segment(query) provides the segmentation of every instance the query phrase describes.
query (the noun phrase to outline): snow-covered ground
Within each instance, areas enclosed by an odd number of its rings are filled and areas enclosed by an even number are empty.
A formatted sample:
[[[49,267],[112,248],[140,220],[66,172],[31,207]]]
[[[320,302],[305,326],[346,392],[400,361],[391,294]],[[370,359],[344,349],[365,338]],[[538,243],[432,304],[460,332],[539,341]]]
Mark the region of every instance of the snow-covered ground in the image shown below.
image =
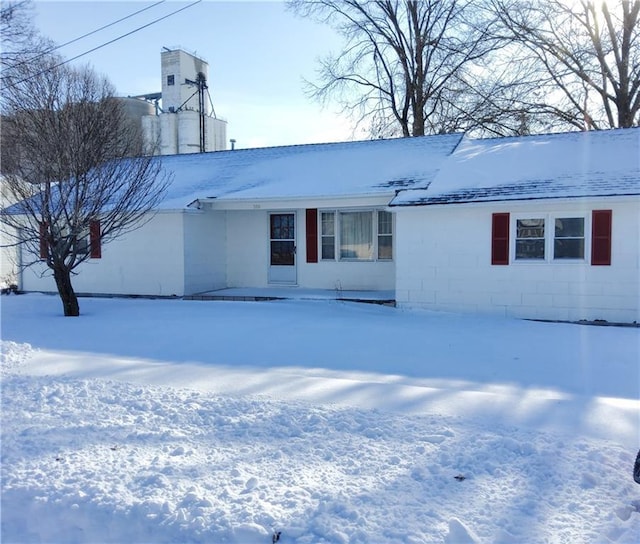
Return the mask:
[[[281,543],[395,543],[638,542],[640,535],[640,487],[631,480],[632,463],[640,444],[640,329],[545,323],[422,312],[335,301],[209,302],[170,300],[81,299],[81,318],[63,318],[58,297],[40,295],[2,296],[2,542],[93,543],[272,543],[279,532]]]

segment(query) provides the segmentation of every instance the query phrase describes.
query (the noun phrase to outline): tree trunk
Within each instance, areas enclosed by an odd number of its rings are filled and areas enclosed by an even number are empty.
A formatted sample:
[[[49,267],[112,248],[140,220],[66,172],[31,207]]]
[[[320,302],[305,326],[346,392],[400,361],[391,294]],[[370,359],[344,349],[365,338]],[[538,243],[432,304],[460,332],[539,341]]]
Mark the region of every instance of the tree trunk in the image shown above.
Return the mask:
[[[62,302],[65,316],[75,317],[80,315],[78,300],[71,283],[71,272],[65,268],[61,269],[56,268],[54,271],[54,276],[60,298]]]

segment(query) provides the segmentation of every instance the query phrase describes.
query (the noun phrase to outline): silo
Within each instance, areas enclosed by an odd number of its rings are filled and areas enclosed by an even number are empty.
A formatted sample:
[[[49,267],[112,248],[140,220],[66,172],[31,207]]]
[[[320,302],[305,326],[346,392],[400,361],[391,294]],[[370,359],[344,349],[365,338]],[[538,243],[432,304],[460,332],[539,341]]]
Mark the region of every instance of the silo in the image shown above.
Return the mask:
[[[161,153],[161,138],[160,117],[155,115],[147,115],[142,118],[142,128],[145,148],[149,154],[156,155]]]
[[[178,153],[195,153],[200,152],[200,115],[195,111],[181,111],[176,115],[178,118]]]
[[[207,124],[207,151],[221,151],[227,149],[227,124],[226,120],[209,117],[206,118]]]
[[[130,97],[118,97],[118,101],[123,105],[127,117],[138,120],[144,116],[155,114],[155,109],[154,105],[147,101],[142,99]]]
[[[161,140],[160,147],[160,155],[178,154],[178,123],[177,114],[168,113],[159,115],[160,121]]]

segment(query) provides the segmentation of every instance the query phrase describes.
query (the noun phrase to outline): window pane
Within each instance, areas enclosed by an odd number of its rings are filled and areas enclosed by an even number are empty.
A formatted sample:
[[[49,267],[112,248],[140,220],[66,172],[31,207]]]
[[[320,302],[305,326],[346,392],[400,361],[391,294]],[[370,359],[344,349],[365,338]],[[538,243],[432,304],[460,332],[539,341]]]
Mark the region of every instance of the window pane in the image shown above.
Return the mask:
[[[378,237],[378,259],[383,260],[392,260],[392,237],[387,235]]]
[[[382,211],[378,211],[378,234],[392,234],[392,216],[390,212]]]
[[[545,243],[544,239],[524,239],[522,240],[516,240],[516,259],[544,259],[544,255]]]
[[[554,240],[554,259],[584,259],[584,238],[567,238],[563,239],[562,238]]]
[[[85,255],[89,253],[89,235],[77,239],[75,246],[75,250],[77,254],[81,255]]]
[[[295,238],[294,233],[294,214],[273,214],[270,216],[271,224],[271,239],[278,240],[292,240]]]
[[[334,237],[322,237],[322,260],[331,260],[335,259],[335,241]]]
[[[295,247],[293,241],[271,241],[271,265],[274,266],[295,265]]]
[[[322,212],[321,217],[322,221],[321,230],[322,235],[328,235],[333,236],[335,233],[335,226],[334,212]]]
[[[521,220],[517,220],[517,229],[516,238],[544,238],[544,219],[525,219]]]
[[[372,260],[373,254],[372,212],[345,212],[340,214],[340,259],[347,259]]]
[[[555,220],[555,238],[561,237],[584,238],[584,218],[560,218]]]
[[[584,218],[559,218],[555,220],[554,258],[555,259],[584,259]]]
[[[545,260],[545,220],[542,218],[536,219],[520,219],[516,221],[516,239],[515,256],[516,260]]]

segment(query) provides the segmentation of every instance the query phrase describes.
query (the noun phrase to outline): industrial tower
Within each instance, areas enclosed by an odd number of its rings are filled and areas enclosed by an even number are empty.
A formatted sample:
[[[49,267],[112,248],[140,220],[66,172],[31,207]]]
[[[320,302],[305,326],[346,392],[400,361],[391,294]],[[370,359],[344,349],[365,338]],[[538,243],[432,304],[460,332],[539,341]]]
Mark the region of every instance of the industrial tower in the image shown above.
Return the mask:
[[[162,91],[135,97],[155,104],[155,115],[146,115],[142,117],[142,127],[145,140],[153,149],[155,154],[166,155],[225,150],[227,146],[226,130],[227,122],[216,117],[208,88],[208,63],[200,58],[182,49],[170,49],[165,47],[161,54]]]

